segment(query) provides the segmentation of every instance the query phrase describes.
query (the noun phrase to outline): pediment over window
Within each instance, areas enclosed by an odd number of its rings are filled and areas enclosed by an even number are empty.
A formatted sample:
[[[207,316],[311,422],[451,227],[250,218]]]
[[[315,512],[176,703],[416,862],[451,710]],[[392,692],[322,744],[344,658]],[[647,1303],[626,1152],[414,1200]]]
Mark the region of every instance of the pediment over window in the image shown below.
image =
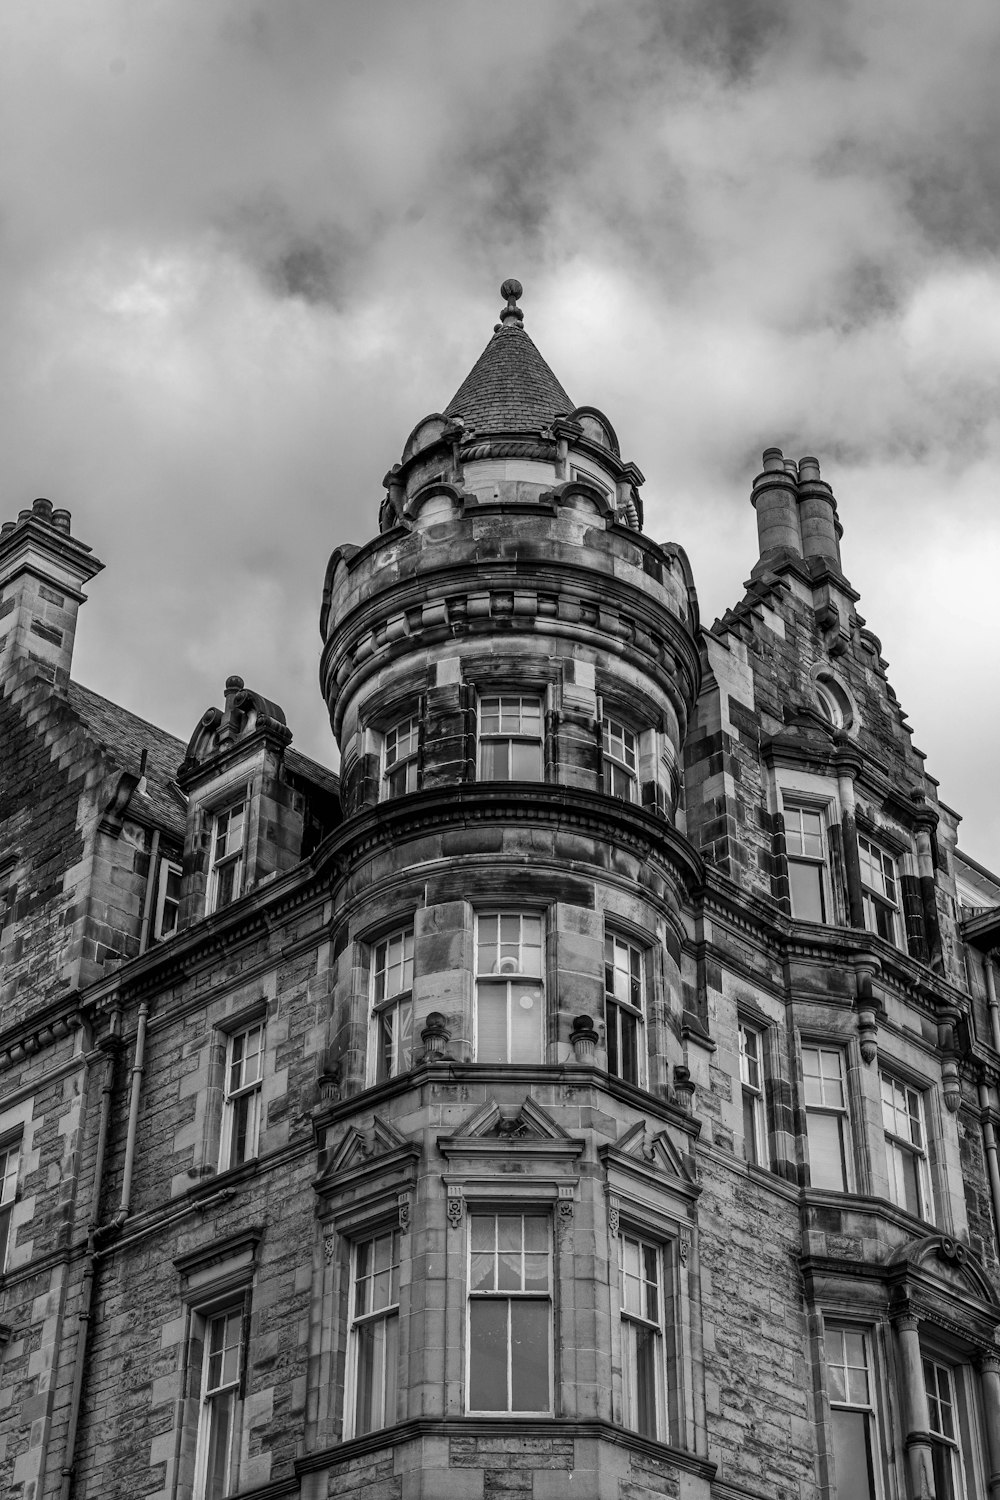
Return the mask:
[[[600,1147],[599,1155],[607,1171],[649,1185],[670,1185],[673,1190],[693,1199],[701,1192],[697,1165],[693,1156],[674,1141],[667,1129],[652,1133],[643,1119],[624,1131],[615,1144]]]
[[[313,1186],[321,1198],[365,1196],[377,1188],[389,1192],[400,1191],[415,1184],[417,1164],[421,1155],[421,1147],[404,1136],[389,1122],[376,1115],[369,1130],[364,1131],[355,1126],[350,1126],[337,1143],[323,1153],[320,1172]]]
[[[886,1263],[897,1271],[894,1277],[896,1298],[912,1302],[917,1310],[930,1306],[944,1298],[972,1299],[986,1306],[979,1311],[988,1316],[992,1326],[1000,1320],[1000,1301],[980,1259],[971,1249],[948,1236],[933,1234],[907,1243],[897,1248]]]
[[[522,1157],[539,1157],[547,1160],[578,1157],[585,1149],[585,1142],[572,1138],[529,1094],[519,1108],[502,1110],[495,1098],[489,1098],[468,1117],[454,1134],[438,1137],[437,1144],[443,1155],[450,1161],[457,1157],[476,1158],[502,1156],[506,1154]]]
[[[226,680],[224,709],[212,707],[203,714],[191,737],[178,777],[187,781],[206,763],[230,748],[258,733],[264,732],[284,747],[293,738],[287,726],[284,713],[278,704],[247,688],[240,676],[231,676]]]

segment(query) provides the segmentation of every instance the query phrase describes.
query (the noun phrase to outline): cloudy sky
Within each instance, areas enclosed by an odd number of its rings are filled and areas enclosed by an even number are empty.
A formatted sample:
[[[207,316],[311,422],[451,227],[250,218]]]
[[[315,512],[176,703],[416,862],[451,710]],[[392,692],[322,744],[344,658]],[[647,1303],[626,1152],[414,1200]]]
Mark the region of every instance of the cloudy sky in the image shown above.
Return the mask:
[[[231,672],[283,705],[300,749],[329,763],[332,741],[317,687],[319,598],[326,559],[335,544],[374,532],[382,478],[417,418],[447,402],[490,337],[505,275],[524,282],[526,326],[575,401],[604,408],[645,476],[647,531],[687,546],[708,622],[739,598],[757,552],[749,489],[765,446],[818,455],[845,522],[844,562],[944,799],[964,814],[963,846],[984,863],[1000,866],[996,644],[989,645],[1000,560],[1000,9],[990,0],[538,0],[524,4],[298,0],[5,0],[0,13],[0,474],[3,519],[40,494],[73,511],[73,529],[105,562],[81,621],[74,675],[186,739]]]

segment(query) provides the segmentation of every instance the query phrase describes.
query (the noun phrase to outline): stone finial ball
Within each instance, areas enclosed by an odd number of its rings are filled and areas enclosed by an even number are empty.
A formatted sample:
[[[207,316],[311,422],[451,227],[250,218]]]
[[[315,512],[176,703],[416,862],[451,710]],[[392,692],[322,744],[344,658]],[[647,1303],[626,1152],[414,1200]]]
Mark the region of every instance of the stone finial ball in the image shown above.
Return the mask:
[[[500,294],[503,298],[508,300],[512,299],[516,301],[523,295],[523,288],[520,282],[513,277],[504,281],[500,289]]]

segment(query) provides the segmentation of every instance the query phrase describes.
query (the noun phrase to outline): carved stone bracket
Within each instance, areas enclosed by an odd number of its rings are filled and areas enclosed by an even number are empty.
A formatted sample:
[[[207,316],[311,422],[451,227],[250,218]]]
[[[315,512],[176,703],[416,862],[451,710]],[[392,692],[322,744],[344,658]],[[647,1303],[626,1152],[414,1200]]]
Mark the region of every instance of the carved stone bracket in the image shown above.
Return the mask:
[[[459,1228],[462,1222],[464,1209],[464,1197],[461,1188],[449,1185],[447,1192],[447,1218],[452,1228]]]
[[[620,1227],[620,1201],[612,1195],[609,1199],[608,1217],[609,1231],[612,1237],[618,1238]]]
[[[402,1235],[409,1231],[411,1220],[411,1201],[409,1193],[400,1193],[397,1198],[399,1231]]]

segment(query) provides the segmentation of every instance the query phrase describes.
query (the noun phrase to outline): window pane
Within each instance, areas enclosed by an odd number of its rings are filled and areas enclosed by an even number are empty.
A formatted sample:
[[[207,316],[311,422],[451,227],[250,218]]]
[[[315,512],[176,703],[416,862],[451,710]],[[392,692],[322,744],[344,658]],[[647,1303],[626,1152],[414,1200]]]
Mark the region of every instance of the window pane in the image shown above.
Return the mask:
[[[509,1411],[507,1385],[507,1328],[508,1300],[496,1298],[476,1299],[470,1303],[469,1394],[469,1409],[473,1411]]]
[[[635,1398],[634,1427],[639,1433],[653,1438],[657,1436],[656,1364],[658,1358],[660,1341],[657,1331],[648,1327],[633,1326],[635,1372]]]
[[[507,985],[490,986],[480,983],[477,998],[477,1035],[476,1060],[480,1062],[509,1062],[507,1039]]]
[[[229,1391],[212,1399],[209,1417],[209,1432],[205,1492],[205,1500],[223,1500],[230,1490],[229,1475],[235,1401],[235,1391]]]
[[[760,1148],[758,1136],[757,1110],[759,1101],[757,1096],[745,1088],[743,1092],[743,1117],[744,1151],[746,1159],[752,1164],[760,1165]]]
[[[876,1495],[872,1446],[871,1420],[870,1413],[832,1408],[831,1415],[838,1496],[845,1500],[873,1500]]]
[[[511,762],[510,778],[516,780],[541,781],[543,773],[541,742],[514,741],[511,746]]]
[[[541,1061],[542,1039],[542,999],[540,990],[514,986],[511,998],[511,1033],[510,1062],[537,1063]]]
[[[846,1188],[841,1116],[811,1112],[807,1116],[807,1132],[811,1186],[842,1191]]]
[[[512,1411],[544,1411],[549,1409],[548,1333],[549,1311],[548,1302],[528,1300],[516,1300],[511,1303],[511,1335]]]
[[[790,858],[788,862],[788,868],[792,915],[798,920],[822,922],[826,919],[823,895],[823,868],[820,864],[803,863]]]

